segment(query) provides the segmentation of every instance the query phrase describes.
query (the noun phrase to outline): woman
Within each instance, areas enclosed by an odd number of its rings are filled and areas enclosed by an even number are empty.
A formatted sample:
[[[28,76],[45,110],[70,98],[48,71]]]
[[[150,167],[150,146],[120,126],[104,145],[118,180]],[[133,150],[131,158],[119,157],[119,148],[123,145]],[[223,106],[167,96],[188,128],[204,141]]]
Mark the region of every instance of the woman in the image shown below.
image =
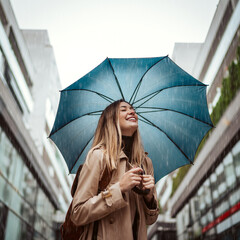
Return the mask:
[[[103,112],[99,120],[94,139],[92,148],[89,152],[86,160],[83,166],[78,182],[78,186],[73,201],[73,205],[71,219],[77,225],[84,225],[84,231],[80,239],[84,239],[91,240],[97,221],[97,239],[134,240],[147,240],[146,224],[151,224],[156,221],[158,214],[157,199],[154,185],[153,170],[152,163],[144,151],[142,146],[138,129],[138,118],[132,106],[123,100],[118,100],[107,107]],[[102,176],[106,168],[111,176],[110,183],[105,191],[98,192],[98,184]],[[134,191],[137,187],[148,193],[144,195],[138,194]]]

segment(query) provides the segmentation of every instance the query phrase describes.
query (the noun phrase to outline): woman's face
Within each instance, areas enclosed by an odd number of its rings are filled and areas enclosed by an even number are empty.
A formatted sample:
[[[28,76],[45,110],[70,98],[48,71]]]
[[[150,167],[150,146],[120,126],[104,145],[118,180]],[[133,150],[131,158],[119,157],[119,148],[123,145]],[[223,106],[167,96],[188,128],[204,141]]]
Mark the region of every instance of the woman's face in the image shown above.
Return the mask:
[[[122,135],[127,136],[132,136],[135,131],[137,130],[138,126],[138,117],[134,110],[132,106],[125,102],[121,102],[120,104],[119,117],[119,122],[122,134]]]

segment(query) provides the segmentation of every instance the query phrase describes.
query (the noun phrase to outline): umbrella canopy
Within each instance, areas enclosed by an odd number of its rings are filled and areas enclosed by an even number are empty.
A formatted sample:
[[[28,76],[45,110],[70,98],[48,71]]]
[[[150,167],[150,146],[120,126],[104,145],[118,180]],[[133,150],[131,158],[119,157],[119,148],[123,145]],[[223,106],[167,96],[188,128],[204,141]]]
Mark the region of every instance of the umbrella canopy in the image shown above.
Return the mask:
[[[139,117],[139,128],[142,138],[145,151],[149,152],[149,156],[153,163],[156,181],[176,169],[184,165],[192,163],[197,149],[202,139],[205,135],[213,126],[209,115],[206,98],[206,85],[197,80],[179,67],[167,56],[163,57],[149,58],[130,58],[122,59],[108,58],[90,72],[68,87],[61,91],[60,101],[54,125],[49,137],[53,140],[62,154],[68,166],[70,173],[76,173],[79,165],[83,163],[91,146],[98,120],[103,110],[111,103],[119,99],[123,99],[133,105]]]

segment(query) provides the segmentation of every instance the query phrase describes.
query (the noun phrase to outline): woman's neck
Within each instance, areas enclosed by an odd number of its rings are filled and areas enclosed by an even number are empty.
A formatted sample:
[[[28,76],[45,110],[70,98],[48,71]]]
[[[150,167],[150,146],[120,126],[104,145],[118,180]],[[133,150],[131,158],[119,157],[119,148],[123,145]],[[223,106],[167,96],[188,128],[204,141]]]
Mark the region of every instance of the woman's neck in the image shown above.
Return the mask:
[[[125,153],[129,160],[131,160],[132,149],[133,141],[133,136],[126,136],[122,135],[122,144],[124,153]]]

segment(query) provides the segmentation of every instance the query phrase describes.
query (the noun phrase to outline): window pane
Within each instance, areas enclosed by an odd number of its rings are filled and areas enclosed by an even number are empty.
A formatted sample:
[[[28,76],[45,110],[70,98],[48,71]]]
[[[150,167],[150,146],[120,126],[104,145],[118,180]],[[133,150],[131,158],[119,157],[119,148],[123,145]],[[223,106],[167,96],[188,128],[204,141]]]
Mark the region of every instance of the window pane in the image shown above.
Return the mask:
[[[227,186],[230,187],[234,187],[236,184],[236,178],[233,162],[233,158],[231,153],[230,153],[224,158],[223,162],[224,166],[225,170],[224,168],[226,178]]]
[[[212,205],[212,200],[210,186],[210,180],[208,179],[204,182],[203,187],[204,185],[204,199],[207,207],[208,207]]]
[[[8,209],[1,201],[0,203],[0,239],[4,239],[5,234],[6,222],[8,213]]]
[[[231,206],[233,206],[240,201],[240,188],[238,189],[231,194],[229,199],[230,201]]]
[[[226,180],[225,179],[224,166],[221,162],[218,167],[216,169],[217,178],[218,192],[220,196],[224,194],[226,192],[227,188]]]
[[[21,186],[19,190],[25,199],[33,206],[37,205],[36,204],[37,185],[37,183],[35,179],[32,174],[26,166],[24,166],[23,171],[22,177],[22,181]]]
[[[238,141],[238,143],[233,147],[232,151],[234,164],[235,166],[236,175],[239,179],[240,177],[240,141]]]
[[[229,205],[228,201],[224,201],[220,203],[215,209],[215,216],[217,217],[224,213],[225,212],[229,209]]]

